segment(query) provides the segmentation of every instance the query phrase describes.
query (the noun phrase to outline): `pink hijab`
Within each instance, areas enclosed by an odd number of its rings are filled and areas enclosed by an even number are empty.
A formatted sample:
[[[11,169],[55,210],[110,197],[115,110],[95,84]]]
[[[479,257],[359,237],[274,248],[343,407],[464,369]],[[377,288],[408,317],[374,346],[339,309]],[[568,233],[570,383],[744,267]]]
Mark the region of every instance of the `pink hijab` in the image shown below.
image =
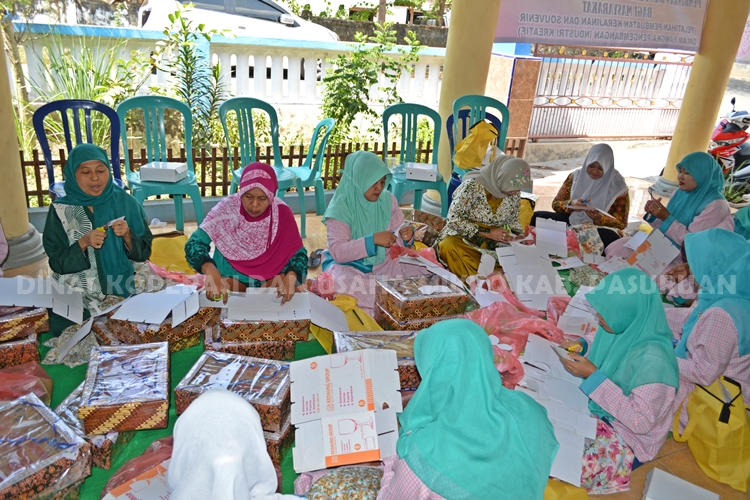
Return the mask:
[[[210,236],[217,248],[235,270],[254,279],[266,281],[279,274],[291,258],[303,245],[293,214],[290,208],[275,195],[278,185],[274,169],[265,163],[252,163],[245,167],[238,192],[223,199],[210,211],[200,227]],[[256,187],[262,189],[271,202],[265,212],[259,217],[251,217],[242,205],[241,198],[246,192]]]

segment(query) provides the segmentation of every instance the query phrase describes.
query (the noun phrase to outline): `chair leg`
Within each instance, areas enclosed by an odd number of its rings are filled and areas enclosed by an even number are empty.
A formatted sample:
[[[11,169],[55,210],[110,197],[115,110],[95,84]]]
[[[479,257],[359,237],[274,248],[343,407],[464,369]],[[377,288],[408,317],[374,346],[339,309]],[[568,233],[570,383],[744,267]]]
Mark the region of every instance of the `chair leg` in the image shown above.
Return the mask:
[[[175,223],[177,231],[184,231],[184,223],[183,200],[183,195],[178,195],[174,195],[175,215]]]
[[[204,219],[205,215],[202,203],[202,198],[200,194],[200,189],[196,186],[191,186],[188,193],[193,203],[196,219],[197,225],[200,226]]]
[[[144,190],[139,188],[133,188],[132,191],[132,195],[138,202],[142,207],[144,204],[145,198],[146,198]]]
[[[323,215],[326,209],[325,193],[324,184],[321,178],[316,179],[314,188],[315,192],[316,211],[316,215],[320,216]]]
[[[422,200],[422,190],[415,190],[414,193],[413,208],[416,210],[421,210]]]
[[[306,238],[306,213],[305,194],[301,179],[297,178],[295,183],[298,193],[299,199],[300,211],[301,231],[300,233],[302,238]]]
[[[445,183],[441,183],[438,190],[440,194],[441,202],[441,217],[446,218],[448,213],[449,207],[447,190],[447,186]]]

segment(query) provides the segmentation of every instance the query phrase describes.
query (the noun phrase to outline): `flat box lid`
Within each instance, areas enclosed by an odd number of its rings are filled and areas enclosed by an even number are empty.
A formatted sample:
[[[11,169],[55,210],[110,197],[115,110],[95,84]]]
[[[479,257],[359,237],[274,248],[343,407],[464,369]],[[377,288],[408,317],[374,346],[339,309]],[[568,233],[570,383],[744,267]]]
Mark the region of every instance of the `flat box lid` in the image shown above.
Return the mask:
[[[187,171],[187,163],[181,162],[150,162],[141,166],[141,170],[147,170],[151,169],[156,170],[171,170],[175,171],[179,173]]]
[[[420,170],[424,171],[426,170],[433,171],[437,171],[437,164],[433,164],[415,163],[409,162],[404,164],[407,171],[412,170]]]

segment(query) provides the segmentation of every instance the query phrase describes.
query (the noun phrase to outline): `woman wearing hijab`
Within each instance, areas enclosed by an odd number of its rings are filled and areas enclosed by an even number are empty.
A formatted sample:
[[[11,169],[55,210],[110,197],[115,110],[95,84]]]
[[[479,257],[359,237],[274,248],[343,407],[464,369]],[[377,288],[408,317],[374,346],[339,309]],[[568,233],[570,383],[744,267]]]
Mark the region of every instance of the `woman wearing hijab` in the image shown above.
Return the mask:
[[[503,388],[499,374],[493,363],[493,350],[487,334],[476,324],[467,320],[458,319],[440,322],[420,332],[415,341],[415,360],[423,380],[399,419],[401,425],[397,445],[398,456],[385,461],[379,500],[459,498],[494,499],[542,499],[551,468],[558,446],[545,409],[522,392]]]
[[[168,469],[167,478],[171,500],[282,500],[300,498],[293,495],[277,494],[277,475],[267,451],[260,419],[256,410],[241,397],[226,390],[215,389],[206,392],[195,400],[179,418],[174,427],[174,447]]]
[[[394,245],[410,245],[414,237],[413,227],[404,224],[404,217],[394,196],[385,189],[391,178],[390,172],[378,156],[370,152],[358,151],[347,156],[343,175],[331,202],[322,219],[327,228],[328,247],[324,254],[322,269],[333,275],[335,293],[353,296],[357,299],[357,305],[371,315],[374,311],[375,299],[375,277],[404,277],[424,274],[423,268],[402,263],[387,256],[387,249]]]
[[[530,169],[528,163],[521,159],[504,155],[498,157],[485,167],[468,172],[460,186],[455,190],[449,210],[446,224],[437,244],[441,260],[445,263],[450,271],[460,277],[475,275],[478,269],[481,253],[494,251],[500,243],[507,243],[523,235],[524,229],[519,220],[521,198],[520,191],[531,187]]]
[[[272,286],[277,288],[283,303],[291,299],[299,285],[305,282],[307,270],[307,255],[292,211],[276,194],[278,183],[273,168],[264,163],[253,163],[244,168],[238,192],[223,199],[210,211],[198,230],[193,233],[185,246],[186,259],[195,270],[206,275],[206,294],[208,299],[227,302],[230,291],[243,291],[248,287]],[[216,250],[211,258],[210,246],[213,241]]]
[[[733,216],[734,228],[734,232],[738,234],[744,238],[750,241],[750,207],[746,207],[736,212]]]
[[[750,394],[750,244],[741,236],[728,230],[715,228],[685,236],[685,247],[689,269],[700,287],[694,307],[669,309],[666,314],[675,339],[679,341],[675,350],[680,373],[680,387],[676,404],[684,402],[697,384],[709,386],[723,375],[741,384],[743,394]],[[681,420],[683,427],[687,422],[687,412],[685,403]]]
[[[530,225],[536,225],[536,219],[541,218],[563,221],[573,226],[577,226],[586,223],[592,223],[599,227],[599,234],[605,247],[620,237],[614,229],[626,229],[630,204],[627,184],[622,176],[614,167],[614,156],[611,147],[603,142],[592,147],[584,161],[584,166],[569,175],[553,201],[552,205],[554,212],[537,211]]]
[[[679,372],[672,345],[672,338],[658,289],[653,281],[645,272],[632,268],[626,268],[609,275],[586,298],[596,311],[600,324],[590,348],[586,340],[580,339],[584,354],[588,353],[588,358],[573,354],[570,360],[560,359],[568,372],[584,379],[579,388],[590,398],[589,411],[598,418],[597,438],[586,445],[581,483],[591,494],[603,494],[628,490],[632,465],[653,460],[663,444],[670,429],[674,403],[679,381]]]
[[[65,195],[54,202],[49,210],[43,234],[43,243],[53,274],[53,279],[62,284],[83,292],[84,320],[93,312],[97,312],[107,295],[127,297],[135,293],[133,262],[145,262],[150,257],[152,236],[146,222],[144,209],[134,198],[114,183],[109,160],[104,149],[90,144],[80,144],[71,150],[64,168]],[[57,335],[73,323],[50,310],[50,333]]]

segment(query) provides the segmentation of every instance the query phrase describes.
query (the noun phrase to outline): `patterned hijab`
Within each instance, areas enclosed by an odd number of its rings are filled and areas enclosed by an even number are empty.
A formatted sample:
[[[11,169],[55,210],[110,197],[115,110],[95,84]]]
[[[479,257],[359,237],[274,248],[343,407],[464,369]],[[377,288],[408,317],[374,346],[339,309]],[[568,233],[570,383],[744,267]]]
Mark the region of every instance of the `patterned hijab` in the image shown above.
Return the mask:
[[[530,188],[532,186],[530,174],[530,168],[527,162],[521,159],[512,156],[502,155],[496,158],[490,163],[480,169],[475,169],[470,171],[465,175],[464,179],[474,179],[496,198],[504,198],[507,196],[504,192],[516,191]]]
[[[602,143],[593,146],[584,160],[583,167],[573,172],[573,179],[571,191],[571,200],[580,199],[589,199],[588,205],[604,211],[608,211],[616,199],[628,191],[627,185],[624,178],[614,167],[614,157],[612,148],[607,144]],[[577,225],[593,221],[584,211],[572,211],[570,218],[570,225]],[[601,166],[604,172],[603,176],[595,181],[587,174],[587,167],[597,161]]]
[[[233,268],[245,275],[257,280],[268,280],[279,274],[291,258],[303,245],[294,217],[290,208],[276,196],[278,185],[274,169],[265,163],[252,163],[244,168],[238,192],[223,199],[210,211],[200,227],[210,236],[219,251],[229,262]],[[254,188],[260,188],[266,195],[270,202],[265,212],[257,217],[251,217],[244,208],[241,199],[244,194]]]
[[[678,189],[668,203],[667,208],[671,216],[685,226],[689,226],[693,219],[705,209],[707,205],[717,200],[725,200],[723,193],[724,179],[720,165],[708,154],[704,152],[695,152],[688,155],[676,165],[687,171],[697,183],[697,187],[689,192]]]

